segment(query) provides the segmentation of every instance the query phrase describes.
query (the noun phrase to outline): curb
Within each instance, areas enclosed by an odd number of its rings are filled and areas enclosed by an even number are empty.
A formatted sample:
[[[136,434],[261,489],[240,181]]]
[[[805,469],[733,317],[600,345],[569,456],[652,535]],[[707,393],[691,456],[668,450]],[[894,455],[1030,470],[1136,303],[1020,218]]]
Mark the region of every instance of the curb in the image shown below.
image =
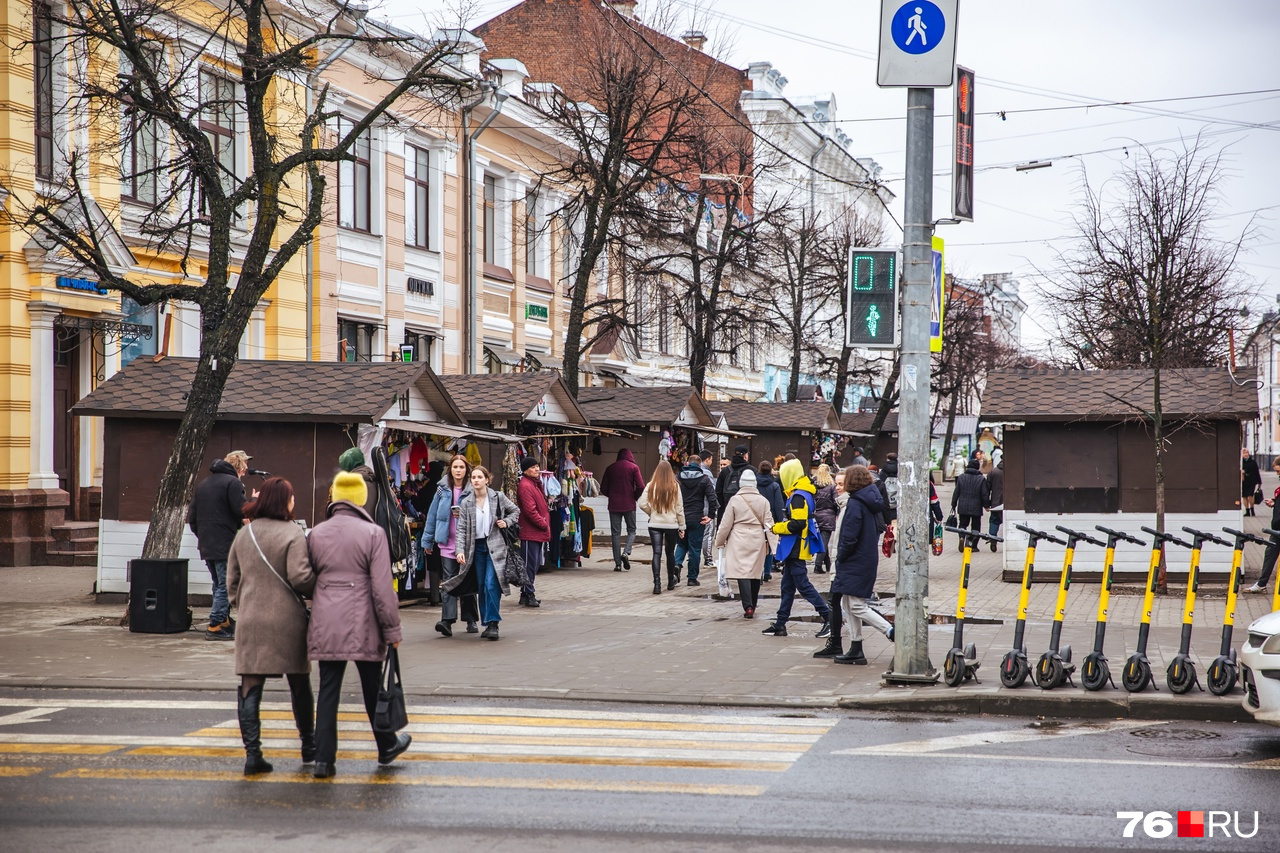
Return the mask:
[[[867,696],[788,696],[638,693],[518,688],[509,689],[451,685],[416,690],[406,684],[405,696],[489,699],[517,699],[542,701],[739,708],[816,709],[905,713],[935,713],[955,715],[1034,716],[1055,717],[1232,722],[1254,722],[1237,697],[1215,699],[1196,697],[1178,698],[1168,694],[1053,692],[1038,690],[973,690],[945,688],[885,688]],[[234,687],[191,681],[128,681],[108,682],[52,678],[38,679],[0,679],[0,688],[228,692]],[[286,692],[282,681],[273,686],[277,692]]]

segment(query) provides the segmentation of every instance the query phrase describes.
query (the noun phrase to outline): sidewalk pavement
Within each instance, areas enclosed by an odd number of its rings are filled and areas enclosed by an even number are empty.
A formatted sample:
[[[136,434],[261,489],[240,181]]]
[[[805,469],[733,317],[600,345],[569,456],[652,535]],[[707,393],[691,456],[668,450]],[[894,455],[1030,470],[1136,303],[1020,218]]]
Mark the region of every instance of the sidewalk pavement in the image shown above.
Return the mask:
[[[840,665],[810,657],[825,642],[814,638],[820,624],[811,606],[797,599],[786,639],[761,635],[776,607],[778,580],[764,585],[758,618],[745,621],[739,602],[715,600],[715,570],[703,570],[703,585],[653,595],[648,549],[637,545],[632,572],[614,573],[607,545],[597,546],[594,557],[577,568],[539,574],[540,609],[518,607],[514,596],[503,601],[502,641],[493,643],[465,633],[459,624],[452,639],[433,631],[440,610],[423,604],[403,607],[402,667],[406,691],[416,696],[459,696],[740,706],[781,706],[954,713],[1247,720],[1240,692],[1221,698],[1198,692],[1175,697],[1163,687],[1163,667],[1177,649],[1181,615],[1181,594],[1159,600],[1148,652],[1161,689],[1134,695],[1110,687],[1093,694],[1072,686],[1044,692],[1030,683],[1016,691],[999,686],[999,660],[1011,644],[1018,585],[1001,583],[995,555],[985,552],[973,561],[969,616],[1006,619],[1004,624],[967,624],[964,637],[980,651],[979,684],[909,688],[881,686],[881,675],[892,665],[892,646],[876,632],[864,631],[868,667]],[[0,568],[0,687],[230,690],[236,682],[233,645],[202,639],[204,608],[196,608],[194,630],[174,635],[133,634],[116,625],[122,606],[92,603],[93,568]],[[1098,587],[1073,586],[1063,644],[1073,644],[1077,666],[1091,647]],[[1107,646],[1113,671],[1118,674],[1135,641],[1140,596],[1123,594],[1114,599]],[[1223,606],[1219,599],[1198,607],[1193,650],[1201,674],[1217,652]],[[951,550],[931,562],[934,614],[947,614],[953,606],[961,558]],[[1032,663],[1047,646],[1055,586],[1036,585],[1026,642]],[[1242,596],[1237,621],[1237,647],[1250,621],[1269,609],[1270,596]],[[929,627],[932,662],[938,668],[951,645],[953,625],[939,624]],[[894,560],[883,560],[879,588],[886,597],[893,595]],[[825,593],[831,576],[816,575],[814,583]]]

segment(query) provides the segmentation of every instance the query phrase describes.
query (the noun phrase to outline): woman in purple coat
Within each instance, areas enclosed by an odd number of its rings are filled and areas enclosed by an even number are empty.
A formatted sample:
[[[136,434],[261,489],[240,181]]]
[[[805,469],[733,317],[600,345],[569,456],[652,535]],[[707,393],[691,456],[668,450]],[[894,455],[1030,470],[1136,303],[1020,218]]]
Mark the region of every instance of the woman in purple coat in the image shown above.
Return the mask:
[[[334,776],[337,745],[337,717],[342,684],[348,660],[356,663],[371,729],[381,680],[381,668],[389,646],[398,647],[401,637],[398,603],[393,584],[387,538],[382,528],[375,524],[363,507],[368,492],[361,475],[342,471],[334,478],[326,520],[317,525],[308,538],[308,549],[316,580],[307,642],[309,659],[319,661],[320,677],[315,739],[317,752],[314,778]],[[408,749],[412,737],[374,731],[379,765],[387,765]]]

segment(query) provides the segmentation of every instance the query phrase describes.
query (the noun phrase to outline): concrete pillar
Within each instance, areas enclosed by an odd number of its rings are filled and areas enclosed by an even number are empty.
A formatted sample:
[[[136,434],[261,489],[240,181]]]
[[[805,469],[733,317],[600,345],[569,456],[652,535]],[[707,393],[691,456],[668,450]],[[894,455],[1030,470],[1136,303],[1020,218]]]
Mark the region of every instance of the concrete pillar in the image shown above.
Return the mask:
[[[61,306],[52,303],[33,301],[27,303],[31,324],[31,397],[30,424],[31,458],[28,489],[59,489],[59,481],[54,469],[54,427],[53,382],[55,334],[53,324],[62,311]]]

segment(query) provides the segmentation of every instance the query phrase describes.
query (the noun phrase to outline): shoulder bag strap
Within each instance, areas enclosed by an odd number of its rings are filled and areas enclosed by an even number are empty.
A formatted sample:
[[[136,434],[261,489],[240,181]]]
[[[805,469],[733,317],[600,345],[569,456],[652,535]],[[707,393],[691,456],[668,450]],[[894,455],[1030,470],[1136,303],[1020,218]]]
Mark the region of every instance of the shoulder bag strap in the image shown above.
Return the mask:
[[[277,572],[272,564],[265,555],[257,539],[251,522],[246,528],[262,560],[266,564],[272,575],[276,577],[291,593],[304,609],[306,608],[305,602],[293,587],[288,583],[286,579]]]

